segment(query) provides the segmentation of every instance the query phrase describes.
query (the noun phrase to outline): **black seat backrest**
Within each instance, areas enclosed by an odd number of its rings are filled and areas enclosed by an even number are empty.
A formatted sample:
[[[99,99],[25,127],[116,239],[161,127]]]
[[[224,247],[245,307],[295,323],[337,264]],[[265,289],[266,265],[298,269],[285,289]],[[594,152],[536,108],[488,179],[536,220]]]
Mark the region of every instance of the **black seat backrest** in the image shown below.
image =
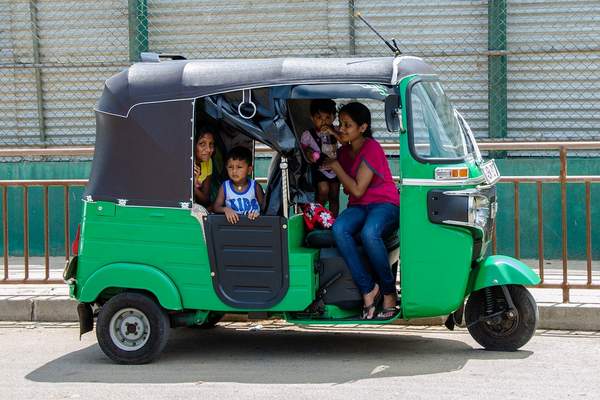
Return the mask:
[[[308,233],[305,237],[305,246],[311,248],[332,248],[337,246],[331,230],[321,230],[317,229]],[[399,239],[398,234],[395,232],[384,238],[384,244],[388,251],[394,250],[399,248]],[[358,246],[361,245],[360,235],[356,235],[354,238]]]
[[[213,286],[220,299],[229,306],[245,309],[257,309],[270,308],[279,302],[286,294],[289,286],[289,270],[287,232],[283,227],[286,218],[278,216],[262,216],[252,222],[245,216],[240,216],[240,222],[231,225],[222,214],[212,214],[207,217],[205,226],[208,251],[213,277]]]

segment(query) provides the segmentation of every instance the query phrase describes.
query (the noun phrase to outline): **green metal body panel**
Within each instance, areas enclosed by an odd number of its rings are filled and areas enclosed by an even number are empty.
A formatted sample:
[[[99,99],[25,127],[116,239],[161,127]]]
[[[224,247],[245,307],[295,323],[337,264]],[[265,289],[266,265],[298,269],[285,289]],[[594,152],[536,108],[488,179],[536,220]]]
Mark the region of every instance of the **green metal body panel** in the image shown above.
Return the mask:
[[[110,288],[115,288],[138,289],[147,290],[155,295],[162,307],[171,310],[182,310],[182,303],[179,293],[172,280],[157,268],[147,265],[120,263],[116,263],[104,266],[93,273],[80,290],[79,301],[84,302],[93,302],[103,290]]]
[[[420,187],[404,187],[402,191],[401,218],[401,264],[402,310],[404,319],[446,315],[458,308],[464,299],[464,295],[468,284],[473,246],[473,235],[468,229],[430,223],[427,217],[427,193],[430,188]]]
[[[97,271],[118,261],[120,265],[130,264],[145,265],[158,270],[173,283],[181,298],[180,308],[232,312],[247,311],[225,305],[217,296],[214,291],[206,244],[199,221],[186,209],[177,209],[121,206],[106,202],[85,202],[81,235],[76,296],[80,301],[92,302],[99,293],[86,288],[84,293],[84,287],[126,287],[122,278],[126,271],[114,276],[103,275],[103,283],[94,283]],[[318,251],[301,247],[304,234],[302,217],[298,215],[288,221],[288,237],[290,282],[288,291],[282,301],[267,311],[299,311],[305,309],[314,299],[316,281],[314,265]],[[151,282],[140,279],[138,285],[150,289]],[[162,305],[161,293],[156,293]],[[81,298],[83,292],[87,297]]]
[[[538,285],[541,281],[540,277],[528,266],[522,262],[511,257],[498,255],[487,257],[487,258],[478,263],[477,267],[472,270],[469,288],[468,292],[471,293],[486,287],[513,284],[528,286]]]
[[[434,224],[429,221],[427,211],[427,192],[433,188],[438,189],[460,190],[470,188],[463,186],[434,187],[424,184],[411,186],[405,185],[401,186],[400,229],[401,261],[402,313],[404,319],[445,315],[457,309],[464,300],[464,295],[468,285],[473,247],[473,237],[471,231],[466,228],[444,225]],[[400,134],[400,145],[401,175],[403,179],[434,179],[436,167],[468,167],[471,178],[479,177],[481,173],[475,163],[441,164],[425,163],[417,161],[410,152],[408,132]],[[406,110],[408,84],[418,76],[404,78],[400,85],[400,91],[403,107],[403,125],[408,128],[408,116]]]

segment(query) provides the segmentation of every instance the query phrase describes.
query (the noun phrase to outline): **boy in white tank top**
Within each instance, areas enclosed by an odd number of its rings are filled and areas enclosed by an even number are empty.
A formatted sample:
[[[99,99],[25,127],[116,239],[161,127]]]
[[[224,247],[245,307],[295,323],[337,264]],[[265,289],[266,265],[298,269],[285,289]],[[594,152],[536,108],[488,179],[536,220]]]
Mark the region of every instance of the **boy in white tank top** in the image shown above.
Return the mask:
[[[224,213],[229,223],[234,224],[239,221],[239,215],[247,215],[251,221],[259,217],[264,195],[261,185],[254,180],[249,178],[252,173],[252,154],[250,150],[244,147],[239,146],[232,149],[228,154],[226,158],[226,166],[229,179],[225,181],[219,189],[214,205],[214,211],[217,213]]]

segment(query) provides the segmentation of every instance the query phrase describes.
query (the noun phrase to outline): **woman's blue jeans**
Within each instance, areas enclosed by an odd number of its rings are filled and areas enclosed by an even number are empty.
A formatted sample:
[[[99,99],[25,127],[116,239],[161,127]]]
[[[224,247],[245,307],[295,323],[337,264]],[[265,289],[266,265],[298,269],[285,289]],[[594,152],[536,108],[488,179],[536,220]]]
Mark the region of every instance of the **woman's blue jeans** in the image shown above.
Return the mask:
[[[387,252],[383,239],[399,228],[399,206],[387,203],[378,203],[376,204],[350,206],[341,213],[334,223],[333,232],[338,250],[344,259],[350,270],[354,281],[362,293],[366,294],[373,290],[375,283],[374,277],[371,275],[359,256],[354,236],[359,232],[363,248],[366,253],[371,266],[375,274],[383,294],[396,294],[395,280],[392,275]]]

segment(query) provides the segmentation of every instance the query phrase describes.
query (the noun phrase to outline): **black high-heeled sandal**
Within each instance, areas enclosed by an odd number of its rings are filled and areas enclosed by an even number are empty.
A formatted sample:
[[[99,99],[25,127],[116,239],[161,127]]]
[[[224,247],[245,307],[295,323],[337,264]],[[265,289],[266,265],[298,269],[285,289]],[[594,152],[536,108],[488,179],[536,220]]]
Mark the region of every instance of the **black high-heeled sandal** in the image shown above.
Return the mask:
[[[376,314],[376,310],[379,306],[383,298],[381,291],[381,289],[380,288],[378,292],[375,296],[372,303],[368,305],[363,306],[362,311],[361,319],[371,320],[371,319],[375,318]]]
[[[374,317],[374,319],[381,320],[387,320],[392,318],[395,317],[400,310],[398,306],[393,306],[395,307],[385,307],[381,309],[379,313]]]

